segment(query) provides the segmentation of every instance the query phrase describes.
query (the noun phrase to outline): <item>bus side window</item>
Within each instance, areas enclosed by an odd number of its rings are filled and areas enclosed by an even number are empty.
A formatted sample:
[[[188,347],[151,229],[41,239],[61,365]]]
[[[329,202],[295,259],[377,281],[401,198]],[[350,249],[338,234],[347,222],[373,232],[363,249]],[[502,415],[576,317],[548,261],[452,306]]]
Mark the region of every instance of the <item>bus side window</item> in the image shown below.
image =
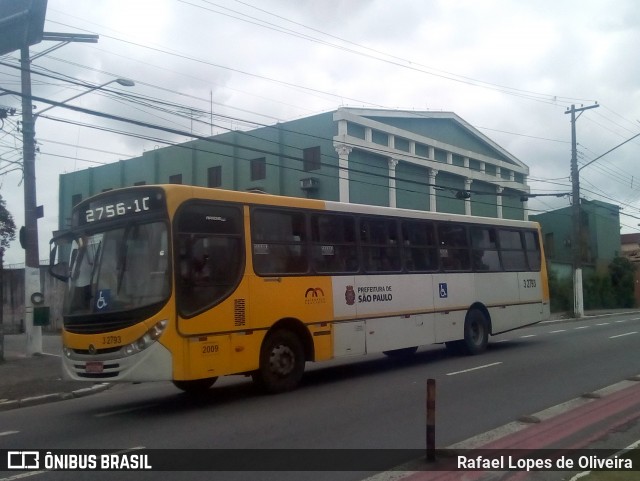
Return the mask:
[[[467,229],[464,225],[449,223],[440,223],[437,228],[439,245],[440,262],[444,271],[461,271],[470,270],[471,268],[467,235]]]
[[[538,235],[537,231],[525,231],[524,234],[526,254],[528,263],[530,270],[535,271],[540,271],[541,267],[541,254]]]
[[[500,229],[498,233],[501,255],[505,271],[527,271],[527,264],[520,231],[512,230]]]
[[[473,269],[477,271],[485,271],[494,272],[502,270],[498,249],[497,240],[497,235],[495,229],[491,228],[474,226],[470,230],[471,236]]]
[[[311,219],[311,233],[313,265],[316,272],[327,273],[349,273],[358,272],[359,266],[355,230],[355,218],[350,216],[331,214],[312,214]]]
[[[405,264],[405,269],[410,272],[423,272],[434,271],[438,269],[438,258],[434,227],[432,223],[419,221],[404,221],[401,226],[402,236],[403,255]]]
[[[395,220],[387,218],[364,217],[360,219],[360,238],[362,249],[365,271],[373,273],[378,272],[397,272],[401,270],[400,246],[398,240],[397,224]]]
[[[257,208],[252,211],[251,221],[252,226],[253,258],[254,270],[259,275],[301,274],[308,272],[306,218],[304,213],[295,211],[273,210],[261,208]]]

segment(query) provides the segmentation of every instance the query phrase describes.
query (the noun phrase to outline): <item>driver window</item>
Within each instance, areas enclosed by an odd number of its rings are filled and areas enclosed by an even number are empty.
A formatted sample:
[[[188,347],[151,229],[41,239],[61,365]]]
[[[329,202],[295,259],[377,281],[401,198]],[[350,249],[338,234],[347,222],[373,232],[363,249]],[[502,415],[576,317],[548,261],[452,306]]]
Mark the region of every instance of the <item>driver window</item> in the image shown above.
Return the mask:
[[[207,203],[193,203],[181,209],[178,215],[177,252],[176,258],[177,264],[178,307],[181,314],[187,318],[220,302],[233,292],[240,279],[244,265],[244,251],[242,247],[242,216],[239,208]]]

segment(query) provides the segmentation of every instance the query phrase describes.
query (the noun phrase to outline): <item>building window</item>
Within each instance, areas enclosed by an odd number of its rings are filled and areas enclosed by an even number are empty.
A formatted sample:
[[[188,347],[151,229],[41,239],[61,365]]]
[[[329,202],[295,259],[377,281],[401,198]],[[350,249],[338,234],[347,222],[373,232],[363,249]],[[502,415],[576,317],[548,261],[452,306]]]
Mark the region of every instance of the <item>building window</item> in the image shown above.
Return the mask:
[[[208,183],[207,184],[208,187],[219,187],[222,185],[221,170],[221,166],[216,166],[208,169],[207,172]]]
[[[263,158],[251,159],[251,181],[261,180],[266,178],[266,164],[264,156]]]
[[[74,194],[72,197],[72,206],[74,206],[81,202],[82,200],[82,194]]]
[[[174,174],[176,175],[171,175],[169,178],[169,183],[172,184],[182,184],[182,174]]]
[[[321,159],[320,146],[303,149],[303,167],[305,171],[319,170],[321,167]]]

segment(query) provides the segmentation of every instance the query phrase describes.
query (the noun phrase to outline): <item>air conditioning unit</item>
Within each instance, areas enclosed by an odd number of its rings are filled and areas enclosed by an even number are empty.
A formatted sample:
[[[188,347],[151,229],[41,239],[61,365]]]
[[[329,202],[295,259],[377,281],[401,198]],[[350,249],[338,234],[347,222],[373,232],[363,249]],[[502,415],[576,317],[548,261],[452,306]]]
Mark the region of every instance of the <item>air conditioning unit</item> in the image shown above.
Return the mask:
[[[320,182],[317,178],[302,178],[304,179],[300,179],[300,188],[305,191],[309,191],[316,190],[319,188]]]

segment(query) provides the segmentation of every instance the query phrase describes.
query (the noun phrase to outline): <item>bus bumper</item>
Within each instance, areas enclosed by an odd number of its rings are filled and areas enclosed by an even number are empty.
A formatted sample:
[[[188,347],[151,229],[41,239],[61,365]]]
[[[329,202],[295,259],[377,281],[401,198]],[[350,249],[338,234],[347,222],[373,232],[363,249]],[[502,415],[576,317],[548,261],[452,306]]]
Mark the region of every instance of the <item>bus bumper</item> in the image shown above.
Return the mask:
[[[168,381],[172,380],[172,357],[170,351],[159,342],[156,342],[143,351],[126,357],[118,357],[119,353],[88,355],[76,353],[72,350],[62,356],[63,378],[67,380],[97,382],[95,381],[114,382],[121,382]]]

